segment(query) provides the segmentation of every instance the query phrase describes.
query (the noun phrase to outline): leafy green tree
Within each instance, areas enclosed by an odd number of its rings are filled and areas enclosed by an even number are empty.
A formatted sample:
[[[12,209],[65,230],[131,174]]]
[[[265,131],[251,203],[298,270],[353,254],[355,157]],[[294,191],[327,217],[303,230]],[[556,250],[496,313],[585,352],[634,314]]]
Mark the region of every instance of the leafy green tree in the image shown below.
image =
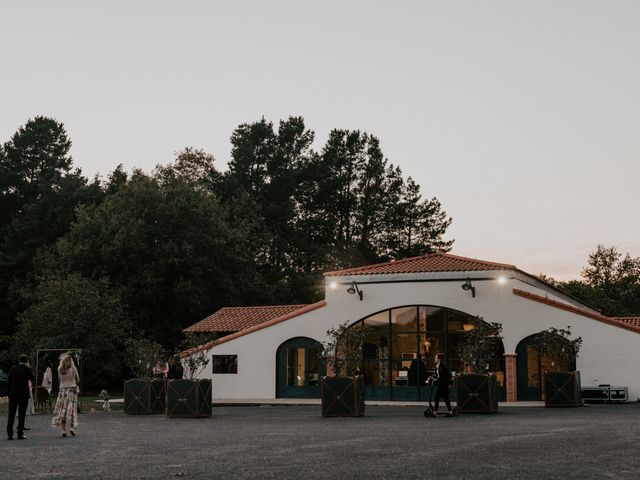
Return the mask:
[[[128,174],[124,169],[122,164],[119,164],[114,171],[109,174],[107,181],[104,188],[106,195],[111,195],[117,192],[122,186],[126,185],[128,178]]]
[[[204,345],[217,339],[219,334],[201,333],[191,332],[184,335],[183,339],[179,346],[178,355],[182,354],[181,359],[186,375],[186,379],[195,379],[207,366],[211,359],[209,350],[201,348]],[[182,352],[188,352],[187,356]]]
[[[469,320],[473,328],[465,334],[461,355],[465,364],[470,364],[473,372],[477,374],[484,374],[491,360],[497,356],[501,346],[502,334],[502,324],[498,322],[486,322],[480,317],[472,317]]]
[[[350,326],[348,321],[326,331],[328,340],[323,343],[319,355],[323,362],[332,369],[334,376],[354,376],[361,373],[361,369],[363,354],[363,343],[370,329],[358,325],[354,326]]]
[[[223,211],[214,195],[196,188],[183,178],[153,177],[136,171],[128,182],[98,206],[81,207],[69,234],[60,240],[48,260],[42,262],[48,270],[76,272],[95,279],[108,278],[126,306],[135,327],[148,338],[168,347],[175,345],[182,329],[223,306],[242,304],[245,300],[245,290],[253,276],[249,260],[245,255],[245,240],[238,231],[225,223]]]
[[[33,274],[33,259],[38,251],[54,243],[62,235],[66,233],[75,217],[75,208],[79,205],[99,202],[103,195],[97,179],[90,183],[81,174],[79,170],[72,171],[72,160],[69,154],[71,143],[62,123],[46,117],[37,117],[30,120],[5,143],[0,154],[0,315],[5,320],[0,327],[0,333],[11,334],[15,327],[16,315],[29,304],[25,297],[32,288],[35,281]]]
[[[578,356],[583,341],[581,337],[571,339],[571,331],[570,326],[566,329],[551,327],[537,334],[535,338],[535,344],[541,354],[545,354],[549,356],[554,364],[562,371],[570,371],[574,366],[575,360]]]
[[[4,154],[0,156],[0,190],[1,194],[0,225],[8,224],[10,219],[22,210],[23,206],[36,200],[44,193],[56,188],[63,177],[71,171],[72,161],[69,151],[71,146],[71,142],[62,123],[48,117],[36,116],[21,127],[3,147]]]
[[[257,297],[271,302],[314,301],[322,295],[320,276],[324,270],[375,262],[432,252],[437,249],[448,249],[453,242],[442,239],[450,222],[437,199],[423,200],[418,187],[410,178],[406,183],[399,168],[387,163],[376,137],[359,131],[333,130],[321,152],[317,154],[310,148],[315,134],[305,128],[302,117],[289,117],[275,132],[273,124],[264,120],[238,127],[232,137],[233,150],[228,172],[219,184],[218,189],[226,206],[233,205],[234,215],[252,219],[250,226],[255,228],[251,246],[261,283],[267,286],[268,298]]]
[[[248,220],[248,229],[252,231],[250,248],[255,261],[258,277],[256,282],[267,286],[266,295],[255,297],[275,303],[309,300],[300,297],[291,288],[291,280],[299,270],[295,258],[302,244],[295,227],[299,215],[298,206],[300,175],[312,156],[311,145],[315,134],[305,128],[303,118],[292,117],[280,122],[277,133],[272,123],[263,119],[258,122],[240,125],[231,136],[232,158],[229,164],[229,170],[220,183],[218,190],[233,217]]]
[[[215,158],[210,154],[200,149],[188,147],[177,153],[174,162],[168,165],[159,165],[155,170],[155,177],[164,183],[170,183],[172,180],[179,179],[191,184],[197,189],[207,191],[212,191],[220,180],[220,175],[215,166]]]
[[[387,196],[388,200],[385,215],[385,227],[380,236],[380,252],[383,257],[396,259],[405,258],[427,254],[436,251],[449,251],[454,241],[442,239],[452,221],[442,209],[441,204],[435,197],[423,200],[420,188],[410,176],[405,183],[398,169],[388,171],[388,182],[390,186]]]
[[[599,309],[605,316],[629,316],[640,315],[640,258],[633,258],[628,253],[623,256],[615,247],[606,247],[602,245],[598,245],[596,250],[589,255],[588,263],[582,272],[583,281],[558,282],[559,287],[574,296]]]
[[[14,357],[21,351],[29,351],[39,348],[83,348],[83,365],[85,389],[94,389],[112,385],[122,374],[122,347],[130,329],[130,324],[127,319],[119,297],[104,279],[92,280],[75,274],[60,276],[53,276],[40,279],[33,302],[19,317],[19,325],[14,340]]]
[[[442,240],[450,222],[437,199],[422,200],[418,185],[411,179],[404,180],[400,169],[389,164],[383,155],[378,139],[371,135],[357,131],[335,130],[330,133],[328,141],[310,169],[311,173],[305,180],[312,185],[306,185],[302,205],[305,219],[304,228],[319,231],[318,242],[329,245],[326,262],[328,267],[343,267],[400,258],[408,255],[430,253],[438,249],[449,249],[453,242]]]
[[[153,369],[156,364],[163,354],[163,347],[156,342],[143,338],[130,338],[125,341],[124,358],[125,364],[133,375],[134,378],[149,379],[153,378]]]

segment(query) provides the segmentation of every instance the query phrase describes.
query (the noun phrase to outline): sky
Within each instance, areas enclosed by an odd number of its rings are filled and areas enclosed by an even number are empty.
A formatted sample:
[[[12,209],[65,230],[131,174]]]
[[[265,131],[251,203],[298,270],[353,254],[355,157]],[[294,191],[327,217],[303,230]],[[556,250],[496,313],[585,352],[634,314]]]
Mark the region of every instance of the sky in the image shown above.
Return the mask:
[[[576,279],[599,243],[640,257],[640,188],[640,137],[637,133],[640,96],[640,2],[611,0],[453,1],[228,1],[124,1],[94,2],[61,0],[0,3],[0,141],[5,141],[32,116],[47,115],[63,122],[72,140],[73,163],[87,176],[107,175],[118,165],[150,171],[155,165],[171,163],[176,152],[191,145],[215,155],[218,169],[225,170],[230,156],[230,135],[238,125],[265,118],[276,123],[292,115],[304,116],[307,127],[316,132],[315,148],[319,151],[333,128],[358,129],[376,135],[388,160],[417,181],[426,197],[437,197],[453,222],[446,237],[455,239],[453,254],[512,264],[532,274],[544,273],[560,280]]]

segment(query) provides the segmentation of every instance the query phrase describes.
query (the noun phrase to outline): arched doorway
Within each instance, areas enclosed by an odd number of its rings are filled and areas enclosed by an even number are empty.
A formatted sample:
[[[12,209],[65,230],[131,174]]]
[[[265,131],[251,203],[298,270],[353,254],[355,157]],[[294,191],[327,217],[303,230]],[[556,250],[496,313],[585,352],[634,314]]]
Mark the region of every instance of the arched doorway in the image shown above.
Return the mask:
[[[541,353],[537,343],[537,338],[538,334],[534,334],[520,341],[516,349],[517,361],[517,393],[519,401],[539,401],[545,399],[543,376],[544,372],[553,372],[562,370],[552,360],[549,356]],[[575,369],[575,357],[572,361],[571,369]]]
[[[276,354],[276,398],[320,398],[320,380],[325,374],[325,368],[319,357],[322,347],[317,341],[306,337],[297,337],[289,340],[280,345]]]
[[[427,376],[435,367],[435,355],[440,352],[445,354],[446,362],[454,374],[461,373],[464,365],[461,356],[463,343],[467,332],[471,327],[469,320],[472,316],[463,312],[438,306],[420,305],[411,305],[387,309],[364,318],[353,324],[350,328],[366,328],[366,333],[363,348],[363,360],[362,369],[365,379],[365,399],[425,401],[431,392],[424,381]],[[501,400],[505,399],[504,348],[502,344],[495,358],[490,361],[489,369],[497,375],[499,385],[498,394]],[[453,398],[456,394],[452,389]]]

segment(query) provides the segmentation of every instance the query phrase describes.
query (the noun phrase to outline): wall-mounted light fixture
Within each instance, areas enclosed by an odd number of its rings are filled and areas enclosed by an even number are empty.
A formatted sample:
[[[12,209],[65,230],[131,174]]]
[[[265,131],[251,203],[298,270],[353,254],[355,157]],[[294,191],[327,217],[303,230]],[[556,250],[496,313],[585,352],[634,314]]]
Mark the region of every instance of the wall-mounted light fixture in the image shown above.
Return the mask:
[[[354,281],[352,281],[351,285],[347,288],[347,293],[352,294],[352,295],[357,293],[359,296],[361,302],[363,299],[363,291],[359,289],[358,284]]]
[[[468,276],[464,284],[462,284],[461,288],[466,291],[471,291],[473,299],[474,297],[475,299],[475,288],[476,287],[472,286],[471,281],[469,277]]]

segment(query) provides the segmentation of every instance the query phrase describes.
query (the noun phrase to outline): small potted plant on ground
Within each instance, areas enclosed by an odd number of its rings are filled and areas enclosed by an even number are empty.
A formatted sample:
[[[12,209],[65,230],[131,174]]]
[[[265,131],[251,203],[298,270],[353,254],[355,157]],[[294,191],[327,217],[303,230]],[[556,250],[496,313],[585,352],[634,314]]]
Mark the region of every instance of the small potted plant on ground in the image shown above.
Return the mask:
[[[157,343],[144,339],[129,339],[125,345],[125,361],[135,378],[124,382],[124,414],[159,414],[165,412],[166,383],[163,379],[153,378],[153,368],[162,352],[162,347]]]
[[[539,333],[536,337],[536,344],[541,355],[546,356],[550,359],[552,368],[557,371],[543,371],[543,380],[545,403],[545,407],[574,407],[582,405],[580,375],[579,371],[574,371],[575,362],[582,343],[582,337],[571,339],[570,327],[563,329],[552,327]]]
[[[365,330],[359,327],[349,327],[347,322],[327,331],[328,341],[323,343],[324,348],[321,354],[322,360],[327,363],[331,374],[321,378],[321,391],[322,413],[323,417],[352,416],[363,416],[365,411],[364,396],[364,377],[360,373],[362,358],[362,347],[365,335]]]
[[[497,377],[489,371],[490,360],[494,358],[499,350],[501,338],[502,324],[495,322],[486,322],[480,317],[473,317],[469,322],[471,327],[467,332],[462,349],[462,357],[465,364],[465,371],[456,378],[457,408],[462,413],[493,413],[498,411]]]
[[[181,357],[187,379],[173,379],[168,381],[167,396],[167,416],[174,418],[210,417],[212,413],[212,383],[210,379],[197,379],[199,375],[209,363],[210,359],[209,350],[202,349],[198,350],[198,346],[211,341],[211,337],[204,338],[198,335],[188,334],[182,344],[183,353]]]

